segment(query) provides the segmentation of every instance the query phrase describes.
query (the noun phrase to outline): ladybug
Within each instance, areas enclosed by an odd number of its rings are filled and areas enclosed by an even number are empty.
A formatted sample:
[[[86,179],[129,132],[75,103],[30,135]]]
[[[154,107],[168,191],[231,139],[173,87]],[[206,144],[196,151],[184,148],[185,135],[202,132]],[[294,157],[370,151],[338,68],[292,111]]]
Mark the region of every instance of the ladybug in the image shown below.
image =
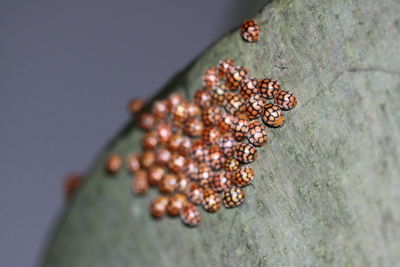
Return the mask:
[[[260,26],[257,24],[256,24],[254,20],[246,20],[242,25],[241,30],[241,34],[243,39],[248,42],[256,42],[259,40],[260,34]]]
[[[273,99],[274,97],[279,91],[281,87],[279,81],[272,79],[261,79],[258,84],[259,86],[259,94],[264,98],[269,99]]]
[[[143,108],[145,104],[143,100],[139,99],[133,99],[129,102],[128,107],[128,109],[131,114],[134,115],[138,114]]]
[[[221,136],[217,142],[223,153],[226,157],[232,157],[234,153],[234,148],[237,143],[235,140],[234,136],[231,134],[226,134],[222,136]]]
[[[182,101],[182,102],[173,107],[171,111],[172,116],[172,120],[173,124],[179,127],[183,125],[188,116],[187,113],[187,105],[186,103]]]
[[[205,90],[197,90],[194,96],[194,104],[202,108],[204,108],[208,107],[212,105],[212,101],[211,96],[209,92]]]
[[[210,183],[212,189],[217,192],[221,192],[226,190],[231,186],[231,182],[230,173],[229,173],[225,171],[219,171],[212,176]]]
[[[182,193],[186,193],[187,190],[190,182],[190,180],[187,176],[182,173],[179,173],[178,176],[178,181],[176,191]]]
[[[245,193],[242,188],[236,187],[231,187],[231,188],[223,192],[223,203],[224,207],[229,208],[234,208],[240,206],[243,202],[245,198]]]
[[[205,144],[208,145],[216,144],[218,141],[221,135],[221,134],[218,127],[206,127],[203,131],[202,135],[202,139]]]
[[[241,89],[240,91],[241,95],[245,98],[249,98],[254,95],[258,94],[259,89],[258,86],[258,80],[252,77],[247,77],[241,81]]]
[[[225,78],[226,78],[228,73],[234,66],[234,60],[230,59],[231,58],[227,58],[220,61],[218,66],[219,72],[219,77],[224,79]]]
[[[168,203],[166,207],[167,214],[172,217],[174,217],[178,216],[183,208],[187,203],[187,198],[185,194],[181,193],[177,193],[169,197],[169,199]]]
[[[159,191],[164,194],[170,194],[175,191],[176,187],[177,189],[178,177],[174,174],[168,173],[164,175],[159,183],[158,188],[159,186]]]
[[[142,141],[142,145],[145,150],[151,150],[155,148],[157,146],[158,142],[158,137],[157,132],[153,131],[149,131],[151,132],[147,132],[143,137]]]
[[[172,154],[172,152],[167,149],[163,147],[156,150],[155,157],[155,163],[162,166],[168,164],[169,160],[170,161]]]
[[[198,180],[198,164],[194,159],[188,158],[186,161],[185,167],[184,168],[184,172],[190,179],[194,180]]]
[[[133,153],[131,154],[129,154],[126,161],[128,170],[132,173],[140,168],[140,163],[139,156]]]
[[[202,140],[195,140],[197,141],[193,142],[191,153],[191,157],[199,162],[203,162],[207,161],[209,155],[209,151],[207,147]]]
[[[147,193],[149,188],[148,179],[148,175],[147,171],[140,169],[141,170],[137,170],[134,174],[134,177],[132,183],[132,188],[133,192],[139,195],[143,195]]]
[[[158,219],[162,218],[164,215],[166,211],[166,207],[168,203],[169,199],[167,196],[160,195],[151,201],[150,212],[153,217],[153,218]]]
[[[210,179],[201,179],[199,182],[199,184],[204,190],[211,189],[211,186]],[[211,174],[210,178],[213,174],[211,171],[210,176]]]
[[[233,134],[235,138],[237,141],[241,141],[245,139],[247,134],[249,122],[247,119],[236,117],[234,120],[233,127],[232,125]]]
[[[187,203],[182,209],[180,212],[180,217],[183,223],[187,226],[192,227],[196,227],[201,221],[201,215],[197,207],[194,205],[190,203]]]
[[[226,160],[226,159],[219,146],[218,145],[214,145],[209,148],[209,157],[208,159],[209,165],[213,170],[217,170],[222,169]]]
[[[203,75],[203,86],[204,86],[206,90],[210,90],[216,85],[219,80],[219,74],[218,76],[219,71],[218,67],[214,66],[210,67],[211,68],[206,69]]]
[[[183,136],[180,134],[172,134],[168,141],[167,142],[166,146],[170,151],[177,152],[179,149],[180,145],[183,140]]]
[[[107,169],[108,173],[113,174],[117,173],[120,169],[122,167],[123,161],[120,155],[118,154],[112,154],[107,158],[106,165],[106,171]]]
[[[284,123],[285,121],[285,117],[281,110],[278,106],[271,103],[267,104],[264,108],[264,112],[262,118],[263,121],[267,126],[277,128],[277,127],[281,127]]]
[[[166,118],[169,113],[169,109],[167,103],[167,101],[155,101],[152,106],[152,112],[157,119],[161,119],[162,120]]]
[[[179,145],[178,151],[181,155],[185,156],[189,155],[192,146],[192,142],[190,138],[186,136],[182,136],[182,140]]]
[[[232,93],[227,93],[226,96],[225,104],[224,104],[226,111],[233,115],[238,115],[236,114],[240,113],[244,112],[245,108],[245,100],[239,95]]]
[[[232,181],[235,185],[240,187],[244,187],[251,184],[253,182],[255,175],[255,170],[249,167],[241,167],[240,169],[233,173],[232,177]]]
[[[189,103],[186,103],[186,113],[188,117],[194,117],[200,114],[201,112],[200,107],[195,104],[191,102],[187,102]]]
[[[184,130],[185,134],[191,137],[194,137],[199,136],[202,134],[204,126],[202,121],[194,117],[192,117],[188,119],[187,120],[185,123]]]
[[[172,129],[171,127],[168,123],[164,122],[163,122],[158,125],[157,124],[156,130],[159,142],[162,143],[167,143],[172,134]]]
[[[138,121],[138,125],[141,129],[146,131],[151,130],[154,126],[155,122],[155,118],[153,114],[145,112],[144,112],[140,114]]]
[[[243,163],[250,163],[254,161],[257,157],[257,150],[253,145],[244,143],[241,143],[235,146],[235,152],[234,157],[239,161]]]
[[[247,133],[247,138],[249,142],[255,146],[260,146],[264,145],[267,141],[268,140],[267,131],[266,127],[259,122],[258,121],[254,121],[250,123],[249,124],[249,130]]]
[[[233,172],[239,169],[240,165],[240,162],[235,158],[230,158],[226,160],[225,165],[225,170],[228,172]]]
[[[226,80],[228,84],[230,90],[234,91],[238,89],[239,89],[240,86],[242,81],[244,80],[247,75],[248,72],[246,68],[238,65],[239,66],[232,67],[228,73],[227,76]]]
[[[202,120],[204,124],[204,125],[209,126],[214,125],[218,125],[219,123],[222,119],[222,114],[220,108],[215,106],[209,106],[211,107],[204,108],[202,112]]]
[[[148,182],[150,186],[158,186],[158,185],[165,174],[166,172],[165,168],[161,166],[156,165],[152,165],[148,170]]]
[[[247,101],[245,107],[246,113],[249,119],[252,120],[257,118],[261,116],[263,112],[265,104],[265,102],[263,98],[259,95],[252,95]]]
[[[188,188],[187,194],[190,201],[196,205],[200,205],[203,202],[204,190],[199,184],[195,183],[191,183]]]
[[[235,117],[231,114],[224,112],[222,114],[222,119],[219,124],[219,126],[221,133],[226,133],[231,132],[231,127],[233,123]]]
[[[79,187],[81,184],[83,180],[83,176],[79,174],[75,173],[70,175],[66,178],[66,179],[64,183],[64,188],[65,196],[67,200],[71,200],[73,197],[76,191]]]
[[[183,169],[185,165],[186,159],[185,157],[177,153],[173,153],[171,157],[171,159],[168,163],[168,166],[171,171],[175,173],[180,173]]]
[[[201,162],[198,166],[198,177],[200,181],[204,180],[208,181],[211,177],[213,173],[212,172],[211,168],[204,162]]]
[[[140,159],[140,164],[142,168],[146,169],[153,165],[155,162],[155,153],[151,150],[147,150],[149,151],[144,151],[142,155],[141,154],[139,161]]]
[[[219,106],[221,106],[224,104],[226,91],[227,87],[226,83],[219,82],[211,91],[210,93],[212,100],[212,104]]]
[[[184,102],[184,97],[179,93],[173,93],[169,95],[167,99],[167,105],[170,110],[171,110],[179,104],[183,102]]]
[[[275,103],[280,109],[285,111],[293,109],[297,104],[297,98],[291,92],[283,90],[280,91],[280,92],[275,95],[274,100]]]
[[[204,196],[202,204],[203,208],[208,212],[214,213],[218,211],[220,209],[221,205],[221,200],[217,193],[213,190],[212,189],[208,189],[204,191]]]

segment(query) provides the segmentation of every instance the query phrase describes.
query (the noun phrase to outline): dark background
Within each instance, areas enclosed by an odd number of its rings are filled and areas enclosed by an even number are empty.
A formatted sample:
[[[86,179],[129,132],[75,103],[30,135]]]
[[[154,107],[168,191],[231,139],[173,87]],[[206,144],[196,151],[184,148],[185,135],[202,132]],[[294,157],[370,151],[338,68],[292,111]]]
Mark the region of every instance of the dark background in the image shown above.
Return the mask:
[[[265,1],[225,0],[180,1],[176,0],[162,1],[58,1],[54,0],[38,1],[0,0],[0,222],[0,266],[11,267],[33,266],[37,263],[48,233],[62,207],[64,198],[62,188],[65,175],[72,171],[84,172],[88,168],[98,152],[129,118],[126,108],[127,101],[133,97],[148,98],[155,94],[172,75],[183,68],[197,55],[224,34],[228,32],[257,11]]]

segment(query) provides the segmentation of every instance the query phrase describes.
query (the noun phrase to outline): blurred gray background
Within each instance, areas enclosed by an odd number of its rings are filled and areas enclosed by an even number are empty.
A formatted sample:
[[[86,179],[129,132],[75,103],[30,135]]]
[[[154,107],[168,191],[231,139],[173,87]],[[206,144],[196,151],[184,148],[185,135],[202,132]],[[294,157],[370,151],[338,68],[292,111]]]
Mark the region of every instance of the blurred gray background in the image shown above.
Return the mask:
[[[134,97],[148,98],[155,94],[172,75],[183,68],[204,49],[262,7],[265,0],[224,0],[180,1],[176,0],[122,1],[38,1],[0,0],[0,215],[0,267],[36,266],[49,231],[62,208],[64,198],[62,187],[66,175],[72,171],[83,172],[88,169],[96,154],[117,132],[129,118],[126,108],[128,100]]]

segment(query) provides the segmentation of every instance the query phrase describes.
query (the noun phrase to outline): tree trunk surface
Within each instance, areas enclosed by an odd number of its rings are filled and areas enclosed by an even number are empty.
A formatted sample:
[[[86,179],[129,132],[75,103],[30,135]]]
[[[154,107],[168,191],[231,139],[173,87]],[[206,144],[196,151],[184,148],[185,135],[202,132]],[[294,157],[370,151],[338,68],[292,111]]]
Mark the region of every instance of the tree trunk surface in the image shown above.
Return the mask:
[[[133,151],[140,152],[141,131],[131,122],[102,152],[89,172],[86,181],[62,216],[46,249],[42,264],[47,267],[154,266],[395,266],[400,262],[400,4],[398,0],[356,0],[352,1],[302,0],[294,1],[282,0],[269,3],[254,19],[261,25],[262,33],[260,41],[254,44],[243,42],[237,28],[213,45],[173,79],[156,98],[163,97],[174,91],[182,92],[189,100],[201,85],[201,77],[205,68],[217,64],[219,60],[228,57],[247,67],[251,76],[278,78],[284,88],[295,93],[300,103],[295,109],[286,113],[286,123],[281,129],[270,129],[268,144],[258,150],[258,159],[251,165],[256,171],[255,183],[246,189],[247,196],[244,204],[238,208],[211,214],[202,211],[202,221],[199,227],[193,229],[183,226],[179,219],[152,220],[148,208],[155,191],[144,197],[134,196],[131,191],[131,177],[125,167],[114,177],[104,172],[104,163],[108,154],[116,152],[124,156]]]

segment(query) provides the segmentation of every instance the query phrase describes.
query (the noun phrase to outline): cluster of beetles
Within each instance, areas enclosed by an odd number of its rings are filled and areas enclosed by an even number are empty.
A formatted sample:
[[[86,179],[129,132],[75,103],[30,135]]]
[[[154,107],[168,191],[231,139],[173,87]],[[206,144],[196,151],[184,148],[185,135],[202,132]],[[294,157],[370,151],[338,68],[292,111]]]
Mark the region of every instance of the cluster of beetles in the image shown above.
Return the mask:
[[[133,176],[132,189],[136,194],[145,195],[151,187],[155,188],[160,193],[152,201],[149,209],[153,218],[160,219],[166,215],[173,217],[180,217],[183,223],[190,227],[196,227],[201,221],[200,207],[210,213],[217,213],[222,207],[229,208],[236,208],[244,202],[246,196],[245,187],[251,184],[255,177],[255,170],[247,165],[257,159],[257,148],[266,144],[268,140],[268,128],[280,128],[285,122],[285,112],[294,108],[297,103],[296,97],[290,92],[283,89],[278,81],[271,78],[258,79],[250,75],[246,67],[235,64],[234,60],[228,58],[220,61],[217,66],[212,66],[205,70],[202,79],[202,88],[196,91],[192,100],[188,100],[178,93],[173,93],[165,99],[156,101],[145,110],[143,100],[132,100],[129,104],[129,110],[134,116],[138,125],[144,132],[141,143],[144,150],[140,154],[130,153],[124,161],[119,154],[111,154],[106,161],[106,170],[110,173],[116,173],[125,162],[128,169]],[[260,28],[252,19],[243,23],[241,30],[242,38],[248,42],[257,42],[260,35]]]

